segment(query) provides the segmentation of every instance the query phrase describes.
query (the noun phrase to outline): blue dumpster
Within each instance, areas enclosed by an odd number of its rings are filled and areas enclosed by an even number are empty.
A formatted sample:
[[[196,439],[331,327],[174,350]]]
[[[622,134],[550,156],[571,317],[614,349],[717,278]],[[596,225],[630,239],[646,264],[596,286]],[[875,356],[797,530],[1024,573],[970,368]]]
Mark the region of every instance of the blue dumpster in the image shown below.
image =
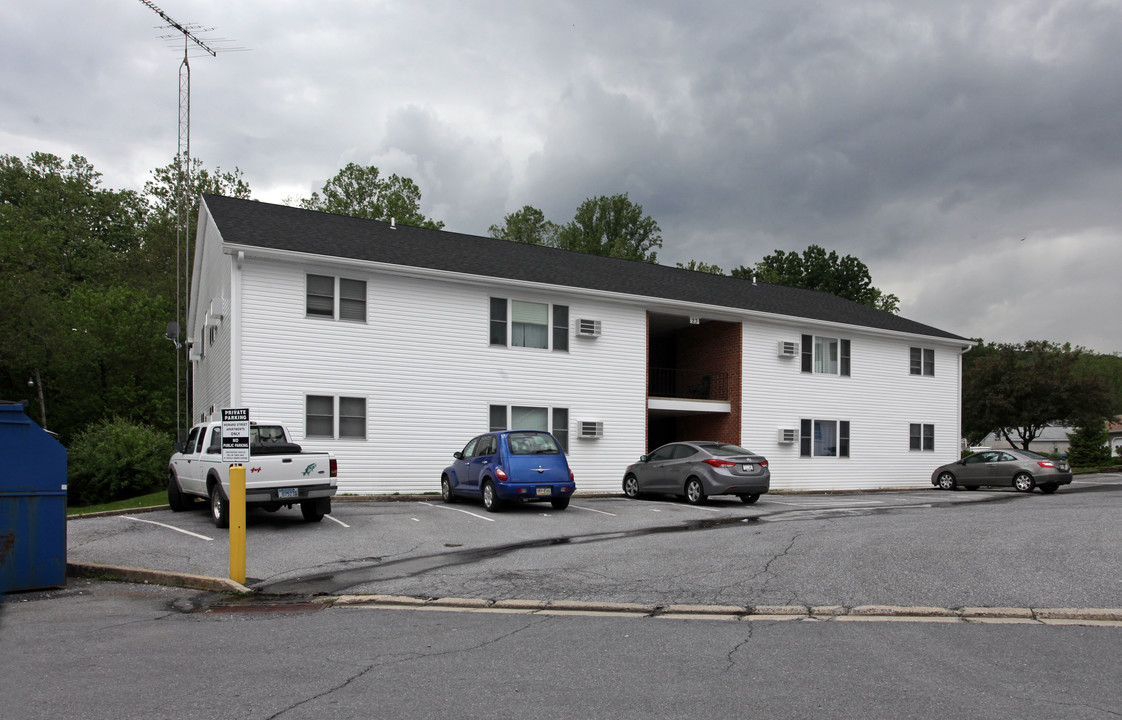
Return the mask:
[[[0,593],[64,586],[66,582],[66,450],[57,440],[27,417],[22,404],[0,403]]]

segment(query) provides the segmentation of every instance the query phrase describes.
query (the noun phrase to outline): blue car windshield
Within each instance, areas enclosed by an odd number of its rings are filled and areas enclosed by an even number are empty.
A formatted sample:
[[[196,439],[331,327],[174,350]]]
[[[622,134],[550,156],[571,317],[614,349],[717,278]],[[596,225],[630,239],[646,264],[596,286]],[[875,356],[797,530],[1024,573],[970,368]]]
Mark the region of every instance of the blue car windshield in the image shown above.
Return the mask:
[[[561,450],[552,436],[546,433],[532,432],[514,432],[509,434],[508,439],[511,455],[561,454]]]

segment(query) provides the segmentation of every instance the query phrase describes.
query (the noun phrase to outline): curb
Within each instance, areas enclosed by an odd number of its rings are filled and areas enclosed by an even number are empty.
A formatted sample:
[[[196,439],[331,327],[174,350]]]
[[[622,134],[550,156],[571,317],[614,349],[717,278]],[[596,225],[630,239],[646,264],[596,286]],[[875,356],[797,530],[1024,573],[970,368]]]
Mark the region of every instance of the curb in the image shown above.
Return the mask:
[[[330,606],[363,608],[459,611],[464,612],[520,612],[532,614],[578,614],[623,617],[683,619],[840,621],[1014,622],[1038,624],[1088,624],[1122,626],[1122,608],[1045,608],[977,607],[945,608],[925,606],[892,606],[886,605],[838,606],[768,605],[746,606],[689,604],[663,605],[596,601],[462,598],[444,597],[439,598],[373,594],[329,596],[315,599]],[[257,591],[231,579],[94,563],[67,563],[67,576],[72,577],[160,585],[243,595],[256,595]]]
[[[242,584],[230,579],[180,573],[169,572],[94,563],[77,563],[67,562],[67,576],[103,580],[112,580],[144,584],[155,584],[201,590],[242,594],[253,594],[257,592]]]
[[[376,594],[372,595],[344,595],[324,600],[332,605],[363,608],[453,610],[464,611],[550,613],[564,612],[624,616],[751,620],[756,619],[781,620],[878,620],[963,622],[1012,621],[1041,624],[1090,623],[1122,626],[1122,608],[1035,608],[983,607],[945,608],[918,606],[893,606],[871,605],[849,607],[841,606],[762,605],[758,606],[696,605],[660,605],[590,601],[555,601],[510,599],[493,601],[476,598],[427,598]]]

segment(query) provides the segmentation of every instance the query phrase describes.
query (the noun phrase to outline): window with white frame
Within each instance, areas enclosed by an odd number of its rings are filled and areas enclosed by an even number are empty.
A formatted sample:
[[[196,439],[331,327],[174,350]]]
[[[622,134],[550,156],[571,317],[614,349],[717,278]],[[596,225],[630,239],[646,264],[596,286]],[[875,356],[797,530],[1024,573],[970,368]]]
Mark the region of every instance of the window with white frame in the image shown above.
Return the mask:
[[[489,341],[491,345],[545,349],[567,352],[569,348],[568,306],[491,297],[490,302],[490,314],[489,318],[490,336]]]
[[[934,451],[934,441],[935,433],[933,424],[910,424],[909,439],[909,449],[912,451]]]
[[[366,398],[324,395],[307,395],[306,400],[305,433],[306,437],[321,437],[337,439],[366,439]]]
[[[321,317],[358,322],[366,322],[366,281],[329,276],[306,274],[306,315],[310,317]]]
[[[847,376],[851,375],[851,341],[843,338],[828,337],[806,334],[801,337],[801,370],[805,373],[829,374]]]
[[[489,432],[496,432],[507,430],[539,430],[553,433],[564,449],[568,451],[569,442],[568,408],[495,405],[489,405]]]
[[[910,374],[915,375],[934,376],[935,372],[935,350],[927,348],[913,347],[910,350]]]
[[[800,457],[850,457],[850,421],[844,421],[809,419],[801,419],[800,424]]]

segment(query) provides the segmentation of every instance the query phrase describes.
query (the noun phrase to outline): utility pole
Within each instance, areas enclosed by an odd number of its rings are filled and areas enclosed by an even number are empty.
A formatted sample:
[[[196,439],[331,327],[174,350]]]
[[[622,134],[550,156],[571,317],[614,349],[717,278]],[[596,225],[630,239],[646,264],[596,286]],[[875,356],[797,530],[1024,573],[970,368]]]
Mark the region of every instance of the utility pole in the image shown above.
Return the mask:
[[[176,416],[177,440],[182,441],[191,423],[190,380],[190,338],[186,337],[181,344],[178,339],[178,327],[186,333],[190,331],[186,321],[189,303],[190,281],[190,214],[191,200],[190,107],[190,78],[189,51],[193,48],[200,48],[214,58],[218,52],[196,34],[208,32],[214,28],[202,28],[194,24],[180,24],[149,0],[139,0],[168,23],[164,28],[170,28],[182,35],[184,52],[179,72],[178,140],[176,160],[176,233],[176,321],[178,325],[174,338],[170,337],[176,344]],[[163,37],[177,39],[177,34]],[[180,407],[180,398],[184,399],[184,407]]]

